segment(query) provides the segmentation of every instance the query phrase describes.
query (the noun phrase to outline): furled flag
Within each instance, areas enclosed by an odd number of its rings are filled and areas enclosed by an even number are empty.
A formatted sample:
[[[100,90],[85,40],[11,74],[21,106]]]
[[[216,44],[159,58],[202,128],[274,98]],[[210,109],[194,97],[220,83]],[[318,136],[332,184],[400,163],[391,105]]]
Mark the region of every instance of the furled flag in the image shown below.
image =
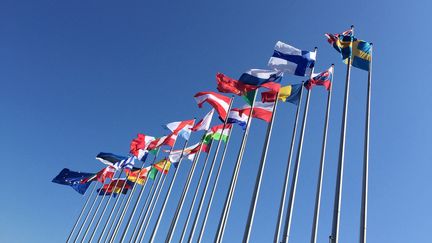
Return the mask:
[[[247,114],[240,113],[240,109],[238,108],[234,108],[232,109],[231,109],[230,113],[229,113],[227,122],[231,124],[231,123],[235,123],[241,126],[244,131],[246,128],[247,121],[249,116],[245,115]]]
[[[137,138],[133,139],[130,145],[130,153],[137,157],[141,161],[143,157],[146,152],[147,148],[151,142],[155,140],[155,138],[150,136],[147,136],[143,134],[139,134],[138,133]]]
[[[370,63],[372,58],[372,47],[371,43],[361,40],[354,39],[352,47],[352,66],[367,71],[369,71],[370,67]],[[343,61],[347,64],[347,58]]]
[[[152,179],[153,180],[154,180],[157,174],[158,170],[154,167],[152,165],[152,167],[149,172],[148,174],[148,178]]]
[[[270,103],[266,103],[260,102],[256,101],[258,102],[255,102],[252,114],[253,117],[256,118],[263,120],[267,122],[270,122],[272,115],[273,108],[274,104],[274,102]],[[246,105],[241,109],[239,110],[239,114],[245,114],[250,117],[251,110],[251,106],[247,105]]]
[[[243,83],[252,85],[261,86],[266,83],[272,82],[276,83],[280,83],[282,78],[283,73],[279,71],[273,70],[253,69],[251,69],[244,73],[243,73],[239,79],[239,81]]]
[[[168,172],[171,166],[171,162],[165,158],[160,161],[154,164],[153,163],[153,168],[154,168],[158,171],[164,174],[168,174]]]
[[[214,109],[211,109],[210,112],[208,112],[204,118],[197,123],[195,125],[193,128],[190,129],[193,131],[199,131],[203,130],[207,131],[210,127],[211,121],[214,113]]]
[[[150,166],[143,168],[142,169],[134,167],[128,174],[127,179],[132,182],[139,183],[137,184],[143,185],[147,178],[148,174],[152,167]]]
[[[224,124],[220,124],[220,125],[213,126],[209,132],[206,135],[204,139],[204,142],[206,142],[212,139],[214,140],[218,140],[222,139],[222,141],[226,142],[228,137],[228,135],[232,127],[232,124],[226,124],[224,129]]]
[[[214,92],[198,92],[198,93],[194,95],[194,97],[197,103],[200,108],[202,107],[204,102],[206,102],[210,104],[218,113],[220,117],[224,120],[226,119],[227,114],[231,100],[231,98],[225,96]]]
[[[326,33],[325,36],[326,36],[329,43],[342,55],[342,59],[344,60],[350,57],[351,57],[352,51],[352,45],[354,38],[353,33],[352,35],[352,30],[348,30],[340,34],[334,34]]]
[[[108,166],[107,167],[103,169],[93,176],[86,178],[81,181],[81,183],[85,183],[94,181],[98,181],[102,183],[103,183],[107,180],[105,179],[112,179],[114,175],[116,170],[114,167]]]
[[[284,102],[289,102],[298,105],[302,88],[302,84],[296,84],[294,85],[288,85],[281,88],[279,92],[279,96],[278,99]],[[262,102],[275,102],[277,93],[272,91],[268,91],[266,92],[262,92],[261,94],[262,98]]]
[[[173,134],[178,135],[182,137],[187,140],[189,139],[191,133],[191,129],[194,125],[195,120],[185,120],[187,121],[183,121],[173,122],[169,123],[163,126],[164,128],[169,130],[172,131]]]
[[[84,194],[87,189],[91,183],[92,182],[81,183],[81,181],[87,178],[92,177],[96,174],[92,173],[78,172],[70,171],[69,169],[65,168],[54,178],[53,178],[52,182],[55,183],[63,185],[67,185],[71,186],[74,190],[81,194]]]
[[[317,85],[323,86],[328,90],[330,90],[331,86],[331,82],[333,77],[333,66],[332,66],[327,70],[318,74],[314,74],[313,73],[312,78],[305,82],[305,86],[308,90]]]
[[[108,196],[112,194],[113,194],[114,197],[117,194],[123,193],[121,194],[126,194],[128,189],[132,188],[131,184],[128,183],[126,179],[120,179],[116,178],[118,179],[113,179],[110,183],[103,185],[104,186],[96,191],[100,194],[98,195],[104,195]],[[123,191],[122,189],[123,187]]]
[[[268,62],[268,66],[276,70],[283,71],[283,72],[299,76],[304,76],[309,75],[314,65],[316,58],[316,52],[304,51],[296,48],[280,41],[278,41],[275,46],[273,55]]]
[[[130,170],[133,166],[135,161],[135,157],[133,156],[127,157],[116,155],[111,153],[107,153],[101,152],[96,157],[96,159],[109,166],[113,167],[117,170],[123,168],[126,170]]]

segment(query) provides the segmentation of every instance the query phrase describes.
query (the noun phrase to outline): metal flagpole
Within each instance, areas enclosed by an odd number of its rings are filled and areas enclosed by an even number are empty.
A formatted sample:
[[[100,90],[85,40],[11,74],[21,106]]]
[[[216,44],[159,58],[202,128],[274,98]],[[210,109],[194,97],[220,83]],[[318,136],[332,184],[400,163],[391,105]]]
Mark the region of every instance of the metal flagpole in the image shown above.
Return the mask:
[[[326,152],[327,137],[328,131],[328,125],[330,113],[331,102],[331,98],[333,82],[334,68],[334,63],[331,68],[333,73],[330,87],[328,91],[327,100],[327,105],[324,126],[321,156],[320,163],[318,179],[317,184],[316,198],[314,211],[314,215],[312,227],[311,238],[311,243],[316,243],[317,239],[318,226],[320,210],[321,197],[324,168]]]
[[[301,103],[303,95],[303,84],[301,87],[300,93],[299,102],[297,105],[296,113],[294,122],[290,148],[288,156],[287,167],[286,166],[285,176],[282,193],[280,203],[278,214],[278,217],[276,229],[274,237],[274,241],[275,243],[279,243],[280,241],[280,232],[282,231],[282,227],[283,215],[285,207],[286,196],[289,183],[289,178],[292,159],[297,131],[299,116],[299,115],[301,108]]]
[[[235,190],[236,185],[241,164],[247,140],[251,122],[252,121],[253,111],[258,90],[256,90],[254,96],[253,101],[251,105],[251,110],[247,122],[246,129],[244,133],[238,155],[235,167],[233,171],[232,178],[231,177],[230,187],[225,200],[223,211],[220,217],[217,233],[214,241],[218,243],[222,241],[226,225],[227,220]]]
[[[342,194],[342,187],[344,166],[345,150],[346,127],[347,125],[348,100],[349,96],[350,76],[351,71],[352,59],[349,56],[347,65],[346,82],[344,99],[344,103],[342,119],[341,132],[340,140],[339,155],[337,172],[336,185],[333,214],[332,231],[330,238],[331,243],[338,243],[339,239],[339,234],[340,214]],[[351,26],[352,35],[354,35],[354,26]]]
[[[263,148],[260,162],[254,188],[253,194],[250,205],[249,212],[242,242],[249,242],[254,218],[259,195],[266,162],[267,154],[268,149],[270,141],[275,115],[276,115],[279,92],[277,92],[276,97],[272,111],[272,115],[270,123],[268,124],[266,137]]]
[[[186,140],[183,148],[181,154],[178,164],[178,165],[175,171],[167,192],[165,196],[165,199],[159,212],[159,213],[155,226],[151,235],[150,242],[154,242],[154,239],[158,230],[159,226],[170,196],[173,185],[175,182],[177,175],[178,172],[182,163],[184,150],[186,148],[188,141],[189,140]],[[150,217],[149,220],[150,222]]]
[[[362,186],[362,197],[361,212],[360,235],[360,243],[366,243],[367,227],[368,192],[368,181],[369,159],[369,144],[370,122],[370,113],[371,91],[372,69],[372,51],[373,45],[374,44],[370,43],[371,47],[371,58],[369,66],[367,92],[366,116],[365,127],[364,155],[363,171]]]
[[[222,143],[222,136],[220,140],[219,140],[213,157],[204,188],[203,193],[201,197],[197,211],[194,217],[195,217],[193,222],[191,231],[189,237],[188,242],[191,242],[193,237],[194,232],[196,228],[204,201],[210,181],[219,150]],[[223,135],[228,121],[228,117],[231,110],[234,98],[233,97],[230,99],[230,103],[227,112],[227,116],[224,122],[224,123],[222,130],[222,135]],[[223,157],[219,165],[219,167],[216,179],[215,178],[215,183],[212,189],[212,195],[210,199],[210,204],[213,198],[214,192],[213,192],[219,178],[220,172],[222,167],[223,161],[224,156]],[[232,129],[233,128],[230,128],[226,143],[228,144],[230,137]],[[226,150],[226,146],[223,153],[223,155],[226,155],[225,154]],[[183,230],[187,230],[187,223],[186,224],[186,225]],[[186,222],[190,219],[188,215],[188,219]],[[207,213],[206,216],[208,216]]]
[[[182,233],[181,235],[180,242],[183,242],[187,229],[191,215],[193,211],[194,206],[198,195],[200,186],[205,173],[205,168],[206,170],[208,160],[211,150],[212,144],[212,140],[209,145],[208,150],[209,150],[205,158],[204,164],[198,181],[191,205],[188,213],[187,218],[183,227]]]
[[[129,242],[134,242],[136,241],[139,234],[138,229],[143,219],[144,215],[148,209],[149,204],[148,203],[152,200],[156,190],[153,189],[156,189],[155,185],[160,181],[159,172],[156,176],[155,180],[153,180],[152,185],[144,203],[144,207],[142,207],[141,211],[136,224],[135,225],[131,238]],[[155,181],[157,180],[158,182]]]
[[[86,216],[82,225],[81,226],[75,239],[74,238],[74,243],[77,242],[78,239],[83,229],[83,228],[87,221],[89,216],[90,216],[91,211],[92,211],[94,206],[96,202],[98,197],[96,195],[96,198],[92,204],[89,211],[88,212]],[[119,175],[121,175],[121,174],[123,170],[122,169]],[[117,185],[118,181],[117,181],[115,185]],[[100,199],[103,200],[103,197]],[[106,195],[106,191],[105,194],[103,195]]]
[[[291,224],[292,214],[293,210],[296,191],[297,184],[300,165],[302,152],[303,143],[304,137],[304,133],[306,126],[307,117],[308,113],[309,103],[311,92],[311,90],[307,90],[307,95],[303,117],[302,125],[300,133],[300,138],[297,153],[296,160],[294,166],[293,181],[291,185],[287,213],[285,220],[284,231],[284,235],[283,242],[284,242],[288,243]]]
[[[169,243],[171,241],[180,215],[189,189],[192,181],[193,176],[201,154],[201,150],[203,142],[207,133],[210,129],[208,129],[204,134],[202,137],[197,154],[195,155],[193,160],[191,169],[190,170],[180,198],[169,229],[167,235],[165,242]]]
[[[108,217],[107,221],[106,221],[102,231],[98,240],[98,242],[101,242],[101,240],[103,237],[108,225],[116,207],[120,197],[121,197],[121,192],[116,199],[114,204]],[[121,191],[122,192],[126,183],[124,183],[122,188]],[[123,171],[123,169],[122,169],[118,178],[119,179],[121,174]],[[113,198],[113,194],[112,192],[109,199],[111,199],[112,196]],[[109,204],[109,201],[106,203]],[[116,188],[116,185],[115,186]]]
[[[229,143],[231,135],[232,129],[234,128],[231,128],[229,132],[226,144],[225,143],[224,149],[218,169],[215,180],[213,184],[208,204],[206,210],[201,229],[199,234],[198,241],[199,242],[201,242],[205,229],[212,203],[216,190],[216,189],[222,169],[226,153]],[[201,206],[204,201],[205,197],[204,194],[201,200],[202,200],[200,207],[198,207],[198,211],[195,220],[194,224],[197,225],[199,218],[199,214],[201,210]],[[193,235],[195,230],[196,226],[194,226],[190,234],[188,242],[192,242]],[[214,163],[217,156],[217,154],[218,150],[216,150],[215,156],[213,162]],[[205,191],[203,192],[206,192],[206,188]]]
[[[74,232],[78,225],[78,224],[82,217],[89,202],[91,197],[92,197],[94,192],[95,192],[96,186],[97,183],[95,183],[81,211],[70,233],[66,241],[66,243],[70,243],[69,242]],[[95,199],[95,201],[97,197],[96,195]]]
[[[137,199],[132,210],[132,211],[126,224],[125,230],[124,230],[120,241],[123,242],[130,226],[131,222],[138,207],[140,201],[145,190],[145,187],[148,181],[148,170],[146,177],[146,179],[143,186],[142,187]],[[154,164],[155,163],[160,150],[159,148],[158,150],[154,157],[152,164]],[[136,181],[138,181],[139,177],[141,172],[144,167],[144,163],[143,162],[143,166],[140,170],[137,177]]]

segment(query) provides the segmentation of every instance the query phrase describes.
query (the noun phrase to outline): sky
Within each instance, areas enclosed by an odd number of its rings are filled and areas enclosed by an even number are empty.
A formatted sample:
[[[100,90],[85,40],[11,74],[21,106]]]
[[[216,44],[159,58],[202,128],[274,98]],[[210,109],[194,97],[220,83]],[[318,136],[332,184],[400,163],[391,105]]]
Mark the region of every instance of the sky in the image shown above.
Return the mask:
[[[324,33],[339,33],[354,25],[357,37],[374,43],[374,52],[371,113],[368,242],[426,242],[430,240],[432,190],[430,186],[432,118],[428,73],[432,66],[428,41],[432,37],[428,27],[431,1],[366,1],[361,3],[346,1],[212,1],[48,1],[2,0],[0,4],[0,143],[4,183],[0,205],[0,242],[63,242],[67,237],[86,199],[68,187],[52,183],[52,178],[65,167],[77,171],[96,172],[104,166],[94,158],[100,151],[127,155],[130,142],[139,132],[154,136],[167,134],[160,126],[169,122],[202,117],[209,111],[209,105],[199,110],[192,96],[198,91],[216,91],[215,74],[221,72],[236,78],[249,68],[265,68],[276,41],[281,40],[303,50],[318,48],[316,71],[324,70],[334,63],[335,71],[318,238],[318,242],[327,242],[331,226],[346,68],[339,55],[326,41]],[[357,242],[359,235],[362,159],[367,72],[353,69],[351,78],[340,233],[340,242]],[[250,242],[270,242],[273,238],[296,106],[282,102],[278,107]],[[327,92],[318,86],[311,95],[290,238],[292,243],[309,241],[311,228]],[[226,230],[224,242],[241,242],[264,139],[267,124],[259,119],[253,121]],[[235,126],[203,241],[212,242],[243,132]],[[157,239],[163,241],[191,164],[188,160],[180,169]],[[285,74],[283,84],[298,83],[305,79]],[[190,143],[198,141],[202,133],[192,134]],[[237,97],[233,106],[238,107],[245,103]],[[180,218],[181,226],[187,214],[184,209]],[[174,242],[180,238],[180,229],[174,234]],[[192,188],[196,187],[198,172],[193,179]],[[199,173],[203,164],[201,159],[196,167]],[[190,204],[190,192],[185,204]]]

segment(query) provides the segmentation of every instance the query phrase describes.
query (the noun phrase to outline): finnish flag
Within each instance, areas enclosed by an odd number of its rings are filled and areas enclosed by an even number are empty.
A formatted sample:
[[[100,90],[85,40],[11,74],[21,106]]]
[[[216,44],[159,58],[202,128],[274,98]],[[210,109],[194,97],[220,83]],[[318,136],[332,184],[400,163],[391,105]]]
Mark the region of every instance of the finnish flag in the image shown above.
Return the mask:
[[[276,70],[295,75],[300,76],[304,76],[309,75],[314,65],[316,58],[316,52],[303,51],[280,41],[278,41],[275,46],[273,55],[269,61],[268,66]]]

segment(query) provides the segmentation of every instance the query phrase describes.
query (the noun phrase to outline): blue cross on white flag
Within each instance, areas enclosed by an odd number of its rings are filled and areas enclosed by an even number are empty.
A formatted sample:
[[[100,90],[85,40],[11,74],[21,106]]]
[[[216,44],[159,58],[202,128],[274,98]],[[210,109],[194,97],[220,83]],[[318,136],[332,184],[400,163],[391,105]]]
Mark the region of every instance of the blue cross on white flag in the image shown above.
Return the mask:
[[[269,61],[268,66],[276,70],[295,75],[300,76],[304,76],[309,75],[314,65],[316,58],[316,52],[303,51],[280,41],[278,41],[275,46],[273,55]]]

